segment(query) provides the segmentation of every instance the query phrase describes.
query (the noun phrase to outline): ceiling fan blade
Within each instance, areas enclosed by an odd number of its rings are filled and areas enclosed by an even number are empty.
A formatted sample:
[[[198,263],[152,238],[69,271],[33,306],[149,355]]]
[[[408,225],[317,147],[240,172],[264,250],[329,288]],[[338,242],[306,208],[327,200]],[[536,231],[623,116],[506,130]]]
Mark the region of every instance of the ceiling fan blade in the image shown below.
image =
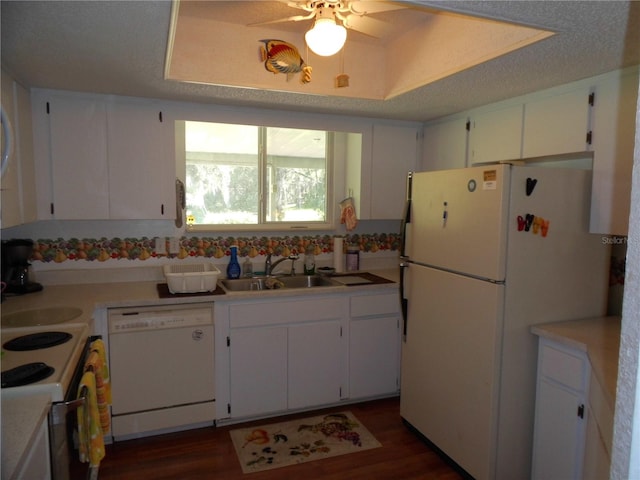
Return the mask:
[[[291,21],[294,22],[302,21],[311,19],[315,17],[315,12],[311,12],[310,14],[306,15],[298,15],[269,21],[253,23],[247,26],[257,26],[273,24],[287,22]]]
[[[389,11],[403,9],[408,7],[396,3],[376,0],[356,0],[349,3],[351,11],[360,15],[365,14],[372,14]]]
[[[394,29],[392,25],[386,22],[369,17],[352,14],[347,16],[344,24],[346,28],[355,30],[366,35],[378,38],[383,38],[387,35],[393,32]]]

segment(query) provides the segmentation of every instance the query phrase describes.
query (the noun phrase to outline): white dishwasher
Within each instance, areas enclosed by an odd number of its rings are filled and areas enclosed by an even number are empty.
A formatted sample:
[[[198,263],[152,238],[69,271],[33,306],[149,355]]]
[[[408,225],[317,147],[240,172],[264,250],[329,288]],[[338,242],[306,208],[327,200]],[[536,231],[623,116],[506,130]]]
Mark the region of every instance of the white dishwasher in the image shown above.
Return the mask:
[[[214,334],[213,305],[189,305],[109,309],[109,360],[112,394],[112,434],[115,440],[134,438],[209,425],[215,421]]]

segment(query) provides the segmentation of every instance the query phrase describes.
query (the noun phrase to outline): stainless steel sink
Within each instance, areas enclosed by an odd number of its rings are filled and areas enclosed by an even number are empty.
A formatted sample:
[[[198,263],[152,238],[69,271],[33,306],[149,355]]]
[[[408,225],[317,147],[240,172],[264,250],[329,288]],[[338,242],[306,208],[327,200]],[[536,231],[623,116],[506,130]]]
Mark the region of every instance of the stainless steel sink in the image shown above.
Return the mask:
[[[79,308],[62,306],[64,307],[52,307],[29,310],[2,315],[1,322],[2,327],[25,327],[58,324],[73,320],[78,317],[84,312]]]
[[[336,284],[329,278],[318,275],[300,275],[298,276],[258,277],[235,279],[225,279],[221,280],[222,286],[228,291],[255,291],[285,289],[314,288],[318,287],[335,286]]]
[[[304,275],[300,276],[288,276],[279,277],[278,280],[284,284],[284,288],[307,288],[329,286],[335,286],[335,284],[328,278],[317,275]]]

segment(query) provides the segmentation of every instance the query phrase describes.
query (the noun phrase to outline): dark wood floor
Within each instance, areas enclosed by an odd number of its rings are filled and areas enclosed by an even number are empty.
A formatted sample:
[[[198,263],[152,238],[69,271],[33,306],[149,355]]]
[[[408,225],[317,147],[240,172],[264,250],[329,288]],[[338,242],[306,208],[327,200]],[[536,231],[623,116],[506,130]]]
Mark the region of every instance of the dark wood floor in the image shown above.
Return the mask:
[[[423,479],[458,480],[463,478],[424,443],[406,428],[399,415],[399,400],[395,398],[350,405],[314,412],[270,419],[239,425],[206,428],[114,443],[107,446],[106,458],[102,462],[99,473],[100,480],[125,479],[148,480],[177,479],[184,480],[194,479],[293,480],[333,479],[366,480],[391,479],[398,480]],[[381,443],[383,447],[365,451],[258,473],[242,474],[229,434],[230,429],[303,417],[341,410],[350,410]]]

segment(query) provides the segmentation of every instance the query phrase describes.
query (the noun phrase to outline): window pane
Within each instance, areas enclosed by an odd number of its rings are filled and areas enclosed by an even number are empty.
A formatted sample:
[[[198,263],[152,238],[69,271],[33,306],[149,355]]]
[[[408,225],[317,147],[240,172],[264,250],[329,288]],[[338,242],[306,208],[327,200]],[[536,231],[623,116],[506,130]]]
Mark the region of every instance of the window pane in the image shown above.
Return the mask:
[[[259,218],[258,127],[252,126],[223,124],[204,122],[185,122],[186,170],[186,214],[195,216],[195,224],[258,224]]]
[[[324,222],[326,218],[327,190],[327,177],[326,132],[318,131],[269,127],[266,136],[267,168],[266,175],[268,196],[265,215],[267,222]]]

